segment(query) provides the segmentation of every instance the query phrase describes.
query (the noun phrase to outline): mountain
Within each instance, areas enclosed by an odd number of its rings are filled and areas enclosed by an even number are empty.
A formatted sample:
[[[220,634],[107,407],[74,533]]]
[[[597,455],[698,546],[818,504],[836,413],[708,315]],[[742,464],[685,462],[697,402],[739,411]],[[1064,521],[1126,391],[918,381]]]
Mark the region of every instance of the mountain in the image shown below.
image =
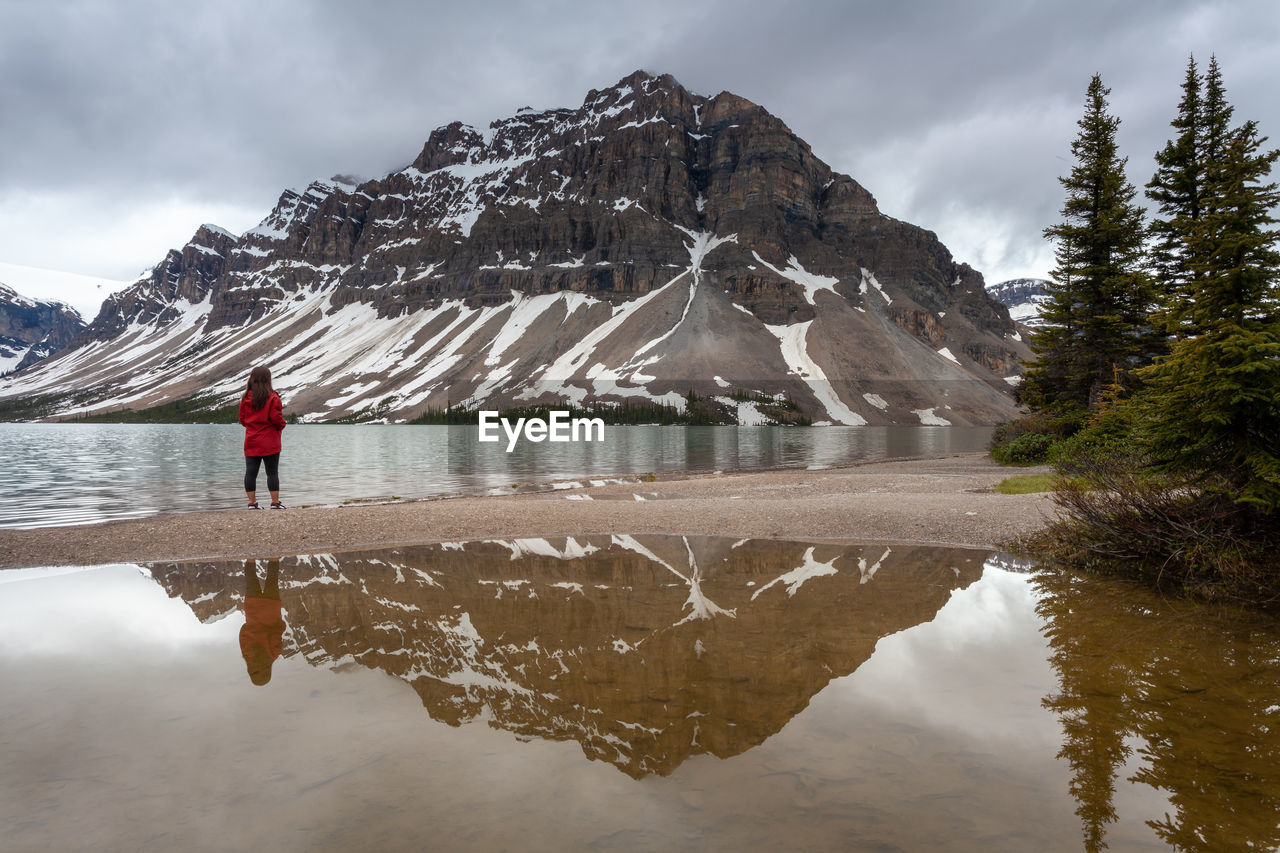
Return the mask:
[[[354,665],[381,670],[413,687],[430,717],[454,726],[482,720],[519,737],[578,742],[586,758],[607,761],[634,778],[670,774],[691,756],[709,753],[723,759],[752,749],[779,731],[831,681],[850,674],[871,657],[880,639],[934,619],[953,594],[982,577],[983,554],[911,546],[817,545],[796,542],[640,535],[468,542],[286,558],[279,563],[279,587],[287,626],[282,657],[337,671]],[[171,597],[180,598],[205,623],[225,618],[244,621],[242,562],[153,565],[150,573]]]
[[[1018,278],[1004,281],[987,286],[987,293],[994,299],[1007,308],[1012,319],[1032,329],[1044,325],[1040,315],[1042,307],[1049,297],[1047,280],[1036,278]]]
[[[79,313],[69,306],[57,302],[29,299],[0,282],[0,375],[25,368],[67,346],[86,326]]]
[[[1006,380],[1028,354],[1007,311],[985,293],[981,275],[953,258],[932,232],[881,214],[871,193],[849,177],[834,172],[778,119],[759,106],[727,92],[709,98],[691,94],[670,77],[636,72],[609,89],[590,92],[578,109],[523,110],[483,131],[455,122],[434,131],[411,166],[357,186],[339,178],[284,192],[261,224],[238,237],[209,225],[126,290],[110,297],[72,349],[15,382],[0,383],[0,395],[49,399],[58,413],[145,407],[188,396],[233,402],[253,364],[267,363],[291,411],[310,421],[351,415],[402,422],[433,408],[641,401],[684,407],[687,392],[714,398],[749,423],[762,417],[752,400],[788,398],[815,421],[854,424],[989,424],[1016,413]]]
[[[57,270],[34,267],[0,261],[0,280],[17,292],[37,301],[57,302],[70,306],[83,318],[94,318],[106,297],[129,286],[129,282]]]

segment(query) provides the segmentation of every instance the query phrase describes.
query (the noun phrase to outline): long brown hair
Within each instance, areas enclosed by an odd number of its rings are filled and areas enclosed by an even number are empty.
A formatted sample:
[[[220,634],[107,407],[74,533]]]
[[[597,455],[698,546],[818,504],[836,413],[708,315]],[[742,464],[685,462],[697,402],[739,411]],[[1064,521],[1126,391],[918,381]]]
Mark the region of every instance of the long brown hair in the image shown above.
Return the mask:
[[[253,368],[248,379],[246,392],[250,397],[251,405],[254,410],[262,409],[266,404],[274,390],[272,386],[270,370],[266,366],[260,365]]]

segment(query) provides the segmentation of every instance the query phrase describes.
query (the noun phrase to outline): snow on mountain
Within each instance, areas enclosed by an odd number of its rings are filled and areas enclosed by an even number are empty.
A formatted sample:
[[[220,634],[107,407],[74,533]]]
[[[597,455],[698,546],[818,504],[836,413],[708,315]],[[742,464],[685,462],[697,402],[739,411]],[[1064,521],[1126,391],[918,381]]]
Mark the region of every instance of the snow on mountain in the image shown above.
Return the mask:
[[[110,297],[71,350],[0,386],[0,398],[33,393],[57,401],[59,414],[145,407],[196,394],[232,401],[253,364],[269,364],[290,410],[312,421],[352,415],[399,421],[451,405],[490,407],[640,400],[683,407],[689,390],[744,412],[732,397],[788,398],[818,423],[920,424],[922,410],[955,425],[1007,420],[1016,411],[1005,379],[1028,353],[1006,311],[986,294],[980,274],[957,262],[931,232],[880,214],[869,191],[823,164],[776,116],[728,92],[709,98],[691,94],[670,77],[637,72],[607,90],[590,92],[580,108],[521,112],[482,131],[457,123],[438,128],[407,168],[355,185],[337,178],[286,191],[259,225],[239,236],[207,225],[128,288]],[[743,416],[759,421],[760,411],[749,405]]]
[[[1044,279],[1032,278],[1020,278],[1005,281],[987,286],[987,292],[994,299],[1007,307],[1011,318],[1016,322],[1032,328],[1045,325],[1040,316],[1043,305],[1049,300],[1048,281]]]
[[[0,375],[25,368],[67,346],[85,327],[84,321],[74,309],[62,303],[28,298],[0,282]]]
[[[60,302],[72,308],[83,318],[93,318],[107,297],[128,287],[129,282],[0,262],[0,280],[13,290],[29,298],[46,302]]]

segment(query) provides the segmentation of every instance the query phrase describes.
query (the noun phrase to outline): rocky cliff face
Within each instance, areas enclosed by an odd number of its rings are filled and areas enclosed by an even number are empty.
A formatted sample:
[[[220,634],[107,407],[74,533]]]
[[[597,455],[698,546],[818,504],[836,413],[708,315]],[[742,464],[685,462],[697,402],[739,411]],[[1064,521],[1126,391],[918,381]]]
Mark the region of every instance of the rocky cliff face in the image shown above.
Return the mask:
[[[27,393],[98,392],[87,408],[139,407],[201,392],[232,397],[256,362],[270,365],[293,411],[316,420],[363,412],[399,421],[431,408],[642,399],[683,407],[684,394],[789,396],[817,421],[840,423],[988,423],[1006,419],[1015,411],[1004,380],[1027,354],[1006,311],[986,294],[980,274],[955,261],[933,233],[883,215],[866,188],[829,168],[775,116],[736,95],[696,96],[670,78],[637,72],[609,89],[589,92],[580,108],[521,112],[482,131],[456,123],[434,130],[411,166],[356,186],[337,178],[285,193],[262,223],[238,238],[207,226],[125,293],[109,301],[71,352],[28,380]]]
[[[483,719],[520,737],[578,741],[587,757],[612,763],[630,776],[667,775],[692,755],[709,753],[725,759],[757,745],[779,730],[833,679],[849,674],[871,657],[878,639],[932,619],[953,593],[982,576],[982,556],[929,548],[834,545],[697,537],[615,536],[462,543],[283,559],[278,579],[287,623],[285,658],[300,656],[313,666],[338,668],[354,662],[401,678],[417,692],[431,717],[455,725]],[[244,582],[241,563],[156,565],[151,573],[171,595],[181,597],[203,621],[242,610]]]
[[[76,311],[61,303],[29,299],[22,296],[7,286],[0,284],[0,374],[25,369],[69,345],[85,328],[85,323]]]
[[[170,250],[164,259],[129,288],[106,298],[97,316],[76,343],[81,344],[89,340],[110,341],[136,326],[166,327],[180,319],[184,306],[206,302],[210,292],[226,268],[226,257],[237,239],[230,232],[213,225],[205,224],[200,227],[190,241],[180,250]]]

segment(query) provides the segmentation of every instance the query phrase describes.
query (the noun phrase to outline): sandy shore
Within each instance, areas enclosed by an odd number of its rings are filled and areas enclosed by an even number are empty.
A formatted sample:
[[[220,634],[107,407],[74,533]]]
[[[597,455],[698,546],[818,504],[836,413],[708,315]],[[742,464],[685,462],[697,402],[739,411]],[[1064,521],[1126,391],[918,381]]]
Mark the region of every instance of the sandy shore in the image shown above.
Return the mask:
[[[76,527],[0,531],[0,568],[280,555],[465,539],[622,533],[670,533],[995,547],[1044,524],[1054,510],[1048,495],[999,495],[991,489],[1005,477],[1041,470],[1002,468],[980,452],[909,460],[877,462],[830,470],[782,470],[714,475],[690,475],[640,482],[492,497],[471,497],[253,512],[242,509],[170,515]]]

